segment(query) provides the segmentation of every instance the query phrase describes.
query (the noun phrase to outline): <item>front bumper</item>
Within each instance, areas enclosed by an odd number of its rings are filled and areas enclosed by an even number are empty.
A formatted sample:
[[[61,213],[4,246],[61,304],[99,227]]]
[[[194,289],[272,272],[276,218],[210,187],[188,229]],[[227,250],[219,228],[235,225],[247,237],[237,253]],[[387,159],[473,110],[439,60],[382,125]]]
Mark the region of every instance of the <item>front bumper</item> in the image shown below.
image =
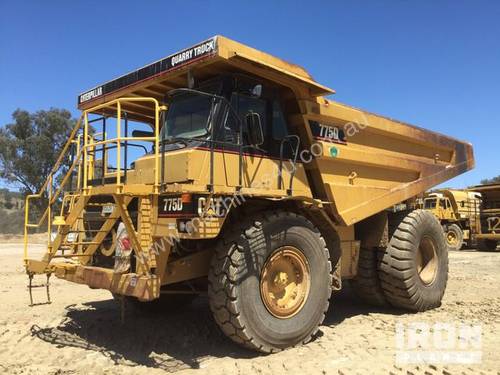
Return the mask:
[[[154,275],[138,275],[134,273],[127,273],[125,274],[117,273],[110,269],[98,267],[86,266],[70,263],[58,263],[53,265],[53,271],[56,277],[72,282],[88,285],[90,288],[99,289],[106,289],[113,293],[123,295],[132,296],[144,301],[149,301],[160,297],[160,281],[158,277]]]

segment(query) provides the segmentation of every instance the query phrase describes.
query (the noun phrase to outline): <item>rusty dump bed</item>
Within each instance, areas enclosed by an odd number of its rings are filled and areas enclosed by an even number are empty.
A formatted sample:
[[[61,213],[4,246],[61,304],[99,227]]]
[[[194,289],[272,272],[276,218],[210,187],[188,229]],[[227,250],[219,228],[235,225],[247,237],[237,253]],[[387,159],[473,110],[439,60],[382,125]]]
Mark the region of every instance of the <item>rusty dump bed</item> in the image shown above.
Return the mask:
[[[288,108],[286,115],[289,126],[300,136],[302,148],[309,148],[316,143],[322,146],[321,155],[317,155],[312,162],[304,163],[311,192],[306,194],[322,201],[339,224],[350,225],[423,192],[474,167],[472,146],[465,142],[324,98],[335,91],[316,82],[306,70],[270,55],[221,36],[216,36],[203,42],[162,59],[135,71],[98,86],[79,95],[78,108],[85,110],[120,97],[153,97],[162,103],[168,90],[186,86],[190,72],[200,81],[224,74],[246,74],[286,88]],[[145,122],[153,122],[154,114],[149,107],[140,103],[126,103],[122,108],[130,117]],[[99,114],[111,114],[114,108],[99,109]]]

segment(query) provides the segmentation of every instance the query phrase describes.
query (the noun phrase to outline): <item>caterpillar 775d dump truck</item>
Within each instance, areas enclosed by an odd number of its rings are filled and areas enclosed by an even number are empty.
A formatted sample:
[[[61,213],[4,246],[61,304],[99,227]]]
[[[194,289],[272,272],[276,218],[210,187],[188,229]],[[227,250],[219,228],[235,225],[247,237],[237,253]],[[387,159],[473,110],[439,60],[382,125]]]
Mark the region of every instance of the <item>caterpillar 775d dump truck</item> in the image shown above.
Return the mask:
[[[37,274],[52,275],[64,280],[110,290],[116,297],[140,305],[172,307],[208,291],[209,304],[218,325],[234,341],[255,350],[271,352],[311,340],[326,315],[332,291],[341,288],[342,279],[352,279],[358,294],[368,301],[419,311],[439,306],[447,283],[448,262],[444,234],[435,216],[422,210],[407,210],[414,197],[432,187],[474,167],[473,150],[468,143],[326,99],[334,91],[316,82],[304,69],[219,35],[80,94],[77,103],[83,113],[41,193],[26,199],[26,231],[47,222],[49,235],[47,252],[41,260],[30,259],[26,243],[25,263],[30,280]],[[48,199],[49,205],[41,217],[33,218],[29,208],[34,199]]]
[[[423,209],[433,213],[441,223],[443,228],[448,246],[451,250],[460,250],[465,242],[469,248],[475,243],[475,236],[480,230],[480,225],[481,193],[474,191],[446,189],[440,189],[427,193],[423,199]]]

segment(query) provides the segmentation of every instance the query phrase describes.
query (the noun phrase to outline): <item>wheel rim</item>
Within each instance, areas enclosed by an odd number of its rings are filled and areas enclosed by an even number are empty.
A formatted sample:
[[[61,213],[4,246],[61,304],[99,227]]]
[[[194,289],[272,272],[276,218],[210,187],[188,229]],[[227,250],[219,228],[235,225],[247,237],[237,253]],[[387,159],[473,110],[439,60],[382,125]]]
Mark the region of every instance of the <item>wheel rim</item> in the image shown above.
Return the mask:
[[[447,237],[446,235],[448,245],[453,246],[454,246],[457,244],[458,240],[457,234],[453,231],[452,232],[451,230],[447,232]]]
[[[311,279],[310,274],[309,265],[306,258],[300,250],[291,246],[285,246],[276,250],[268,259],[264,265],[262,270],[260,282],[260,289],[261,297],[267,310],[273,315],[278,318],[284,319],[292,317],[299,312],[304,305],[309,293]]]
[[[422,238],[417,253],[417,271],[420,278],[422,282],[426,285],[431,285],[435,281],[438,269],[438,259],[436,250],[436,246],[434,242],[431,238],[426,236]]]

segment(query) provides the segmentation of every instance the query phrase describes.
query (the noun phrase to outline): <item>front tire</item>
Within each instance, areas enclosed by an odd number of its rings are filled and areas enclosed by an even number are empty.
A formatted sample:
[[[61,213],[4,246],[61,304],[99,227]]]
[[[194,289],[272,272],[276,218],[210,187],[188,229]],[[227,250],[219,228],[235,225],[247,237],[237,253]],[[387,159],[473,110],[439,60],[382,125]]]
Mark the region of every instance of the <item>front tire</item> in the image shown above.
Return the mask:
[[[414,311],[422,311],[439,307],[446,288],[448,276],[448,251],[442,227],[434,215],[427,211],[421,210],[415,210],[407,215],[399,224],[395,230],[386,249],[380,264],[380,276],[382,288],[386,297],[390,304],[396,307]]]
[[[208,290],[209,302],[215,320],[224,333],[234,341],[248,348],[266,353],[278,351],[302,343],[310,341],[324,319],[329,303],[332,287],[332,269],[326,244],[319,232],[307,219],[295,213],[276,211],[269,214],[262,214],[232,227],[227,236],[218,242],[209,273],[209,286]]]
[[[461,228],[457,225],[456,224],[452,224],[448,226],[447,227],[445,233],[446,240],[448,247],[451,251],[457,251],[461,249],[463,245],[464,240],[463,239],[463,232]]]

